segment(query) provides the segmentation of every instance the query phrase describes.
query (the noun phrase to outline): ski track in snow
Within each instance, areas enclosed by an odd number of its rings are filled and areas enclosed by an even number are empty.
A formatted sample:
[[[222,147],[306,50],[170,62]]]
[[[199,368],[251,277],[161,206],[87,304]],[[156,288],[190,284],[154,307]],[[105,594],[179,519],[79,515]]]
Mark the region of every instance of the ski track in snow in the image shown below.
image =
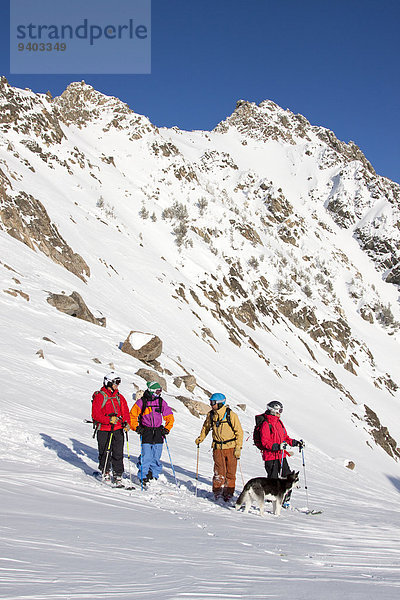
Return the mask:
[[[52,442],[44,434],[42,445],[35,439],[27,447],[29,456],[22,459],[20,476],[16,480],[2,474],[2,487],[6,503],[3,507],[2,546],[0,561],[1,598],[24,600],[77,599],[108,599],[225,600],[239,598],[283,598],[289,594],[297,599],[333,599],[343,592],[349,598],[389,598],[400,585],[400,542],[399,511],[392,495],[385,511],[374,490],[354,488],[354,498],[348,498],[348,490],[338,489],[335,499],[331,497],[328,477],[322,478],[320,492],[309,499],[325,512],[312,516],[304,513],[306,501],[304,489],[294,490],[293,502],[300,510],[283,511],[279,518],[267,512],[262,520],[254,506],[247,516],[230,506],[211,501],[210,479],[200,476],[196,498],[194,477],[179,476],[178,487],[174,483],[170,465],[164,460],[164,475],[141,492],[132,458],[131,466],[135,490],[110,489],[89,474],[95,469],[96,447],[71,440],[70,445]]]

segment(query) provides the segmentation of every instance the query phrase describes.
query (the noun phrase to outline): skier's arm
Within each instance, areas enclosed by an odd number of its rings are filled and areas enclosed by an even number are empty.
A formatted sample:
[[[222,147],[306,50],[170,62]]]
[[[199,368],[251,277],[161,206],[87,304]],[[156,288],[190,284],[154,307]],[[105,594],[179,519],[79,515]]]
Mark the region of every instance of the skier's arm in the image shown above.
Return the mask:
[[[241,449],[243,445],[243,430],[240,423],[239,418],[236,414],[237,413],[231,413],[231,417],[232,427],[235,434],[236,439],[236,443],[235,448],[239,450],[241,450]]]
[[[130,414],[127,402],[124,396],[120,395],[121,405],[121,414],[123,427],[125,428],[125,424],[129,425],[128,426],[128,430],[130,427]]]
[[[121,414],[123,422],[127,422],[129,425],[130,421],[130,414],[127,402],[124,396],[120,395],[121,405]]]
[[[172,428],[174,423],[174,417],[172,413],[171,414],[165,415],[163,415],[163,416],[165,423],[165,428],[169,430],[167,431],[171,431]]]
[[[288,436],[287,432],[284,426],[282,424],[284,434],[282,442],[283,441],[287,442],[290,446],[293,446],[293,442],[294,440]]]
[[[138,400],[133,406],[130,412],[130,425],[131,429],[135,431],[137,428],[139,424],[139,415],[141,414],[142,406],[142,401]]]

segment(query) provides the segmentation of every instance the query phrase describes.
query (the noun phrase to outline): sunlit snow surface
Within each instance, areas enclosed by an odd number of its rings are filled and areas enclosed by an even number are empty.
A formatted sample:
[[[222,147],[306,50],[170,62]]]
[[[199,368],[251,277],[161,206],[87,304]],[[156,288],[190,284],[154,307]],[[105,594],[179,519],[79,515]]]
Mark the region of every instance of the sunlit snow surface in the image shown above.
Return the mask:
[[[1,536],[0,549],[0,597],[9,600],[91,599],[213,600],[274,598],[280,600],[394,599],[400,584],[400,465],[375,445],[362,420],[364,403],[371,407],[396,439],[400,439],[399,392],[375,387],[373,380],[388,373],[396,380],[399,372],[398,333],[391,336],[381,327],[362,320],[347,289],[357,270],[363,273],[363,298],[377,297],[390,304],[398,321],[397,290],[386,283],[349,233],[339,229],[308,191],[326,189],[336,169],[318,169],[318,154],[303,160],[304,148],[251,141],[245,148],[237,134],[164,131],[136,140],[128,140],[129,131],[104,130],[101,118],[86,130],[63,126],[67,138],[51,151],[63,160],[75,146],[92,162],[83,167],[71,164],[72,175],[54,161],[54,169],[20,143],[20,135],[11,129],[8,137],[36,171],[24,167],[2,134],[1,150],[15,194],[22,188],[41,200],[65,240],[90,266],[91,276],[86,283],[0,230],[0,379],[2,387],[0,417]],[[249,169],[281,188],[307,226],[298,248],[290,247],[291,259],[317,255],[328,270],[353,336],[365,343],[374,356],[373,364],[362,349],[357,350],[358,377],[334,362],[312,339],[283,319],[264,318],[265,329],[238,324],[262,350],[269,363],[259,358],[247,341],[239,348],[229,341],[226,329],[215,317],[198,283],[214,274],[220,283],[230,270],[225,255],[239,256],[244,266],[251,257],[265,255],[258,274],[245,271],[242,282],[248,291],[262,273],[272,286],[290,271],[276,261],[277,253],[289,247],[259,228],[263,245],[251,246],[233,227],[231,237],[225,230],[230,218],[256,221],[263,208],[261,200],[250,199],[248,206],[234,188]],[[286,408],[282,417],[290,435],[305,440],[307,496],[301,455],[296,452],[289,464],[300,471],[301,488],[293,492],[291,508],[277,517],[268,512],[262,520],[254,507],[247,516],[211,499],[212,460],[208,438],[201,446],[196,498],[196,439],[203,421],[192,415],[176,397],[180,395],[207,402],[206,390],[224,393],[241,420],[246,435],[241,464],[244,480],[264,474],[261,458],[251,441],[254,419],[272,396],[280,398]],[[164,448],[164,475],[142,492],[137,482],[135,460],[140,451],[138,435],[128,434],[134,491],[108,489],[91,476],[97,465],[97,447],[89,423],[92,394],[112,367],[122,378],[120,389],[132,406],[134,392],[146,382],[134,373],[144,365],[118,349],[132,329],[134,346],[153,332],[163,340],[162,367],[168,370],[166,399],[174,410],[175,426],[167,438],[178,482],[177,486]],[[150,153],[153,140],[174,142],[187,161],[199,161],[208,149],[229,150],[238,170],[215,169],[212,177],[198,170],[199,184],[182,182],[174,176],[167,160]],[[222,231],[211,240],[215,251],[191,232],[194,244],[178,252],[169,223],[160,213],[176,199],[187,204],[192,224]],[[107,317],[106,329],[63,314],[46,302],[49,292],[69,294],[77,290],[95,315]],[[193,373],[199,385],[193,394],[173,383],[174,377]],[[320,380],[324,370],[331,371],[356,402]],[[316,313],[323,318],[336,318],[332,308],[314,297]],[[215,350],[200,337],[203,326],[213,331]],[[210,206],[201,218],[195,203],[204,195]],[[138,217],[143,202],[158,221]],[[221,301],[221,307],[240,302],[229,293]],[[100,196],[114,213],[108,217],[98,204]],[[102,154],[114,156],[115,167],[100,160]],[[346,267],[340,260],[339,249],[352,259]],[[319,228],[319,239],[312,228],[322,221],[331,229]],[[16,289],[29,295],[29,299],[3,291]],[[160,185],[163,192],[155,200],[150,193]],[[343,466],[350,459],[357,465],[353,472]],[[193,300],[188,287],[196,291],[202,306]],[[186,301],[175,292],[184,283]],[[244,483],[238,469],[237,494]],[[314,352],[314,361],[298,334]],[[375,206],[378,218],[385,207]],[[307,515],[307,508],[323,513]]]

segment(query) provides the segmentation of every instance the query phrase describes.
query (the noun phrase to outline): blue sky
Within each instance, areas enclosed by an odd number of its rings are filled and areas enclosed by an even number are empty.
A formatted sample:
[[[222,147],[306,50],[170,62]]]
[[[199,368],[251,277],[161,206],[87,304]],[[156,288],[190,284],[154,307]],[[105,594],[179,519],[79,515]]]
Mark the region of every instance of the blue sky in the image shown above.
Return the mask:
[[[184,129],[210,129],[234,111],[237,98],[258,102],[268,98],[283,107],[304,115],[313,124],[328,127],[342,140],[356,142],[379,173],[400,183],[400,87],[399,80],[400,34],[400,0],[199,0],[152,0],[152,71],[150,75],[9,75],[9,33],[8,0],[0,0],[3,17],[0,21],[0,72],[15,86],[59,95],[71,81],[83,79],[104,93],[119,97],[158,126],[177,126]]]

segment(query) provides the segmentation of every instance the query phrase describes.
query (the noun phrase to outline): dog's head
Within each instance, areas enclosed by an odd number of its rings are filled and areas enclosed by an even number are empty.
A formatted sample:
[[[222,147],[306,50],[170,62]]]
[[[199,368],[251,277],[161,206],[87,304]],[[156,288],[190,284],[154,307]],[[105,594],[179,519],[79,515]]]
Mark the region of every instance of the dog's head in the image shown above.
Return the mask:
[[[299,471],[295,472],[296,471],[292,471],[287,477],[287,480],[291,483],[293,487],[299,488],[300,486],[298,485],[299,479]]]

